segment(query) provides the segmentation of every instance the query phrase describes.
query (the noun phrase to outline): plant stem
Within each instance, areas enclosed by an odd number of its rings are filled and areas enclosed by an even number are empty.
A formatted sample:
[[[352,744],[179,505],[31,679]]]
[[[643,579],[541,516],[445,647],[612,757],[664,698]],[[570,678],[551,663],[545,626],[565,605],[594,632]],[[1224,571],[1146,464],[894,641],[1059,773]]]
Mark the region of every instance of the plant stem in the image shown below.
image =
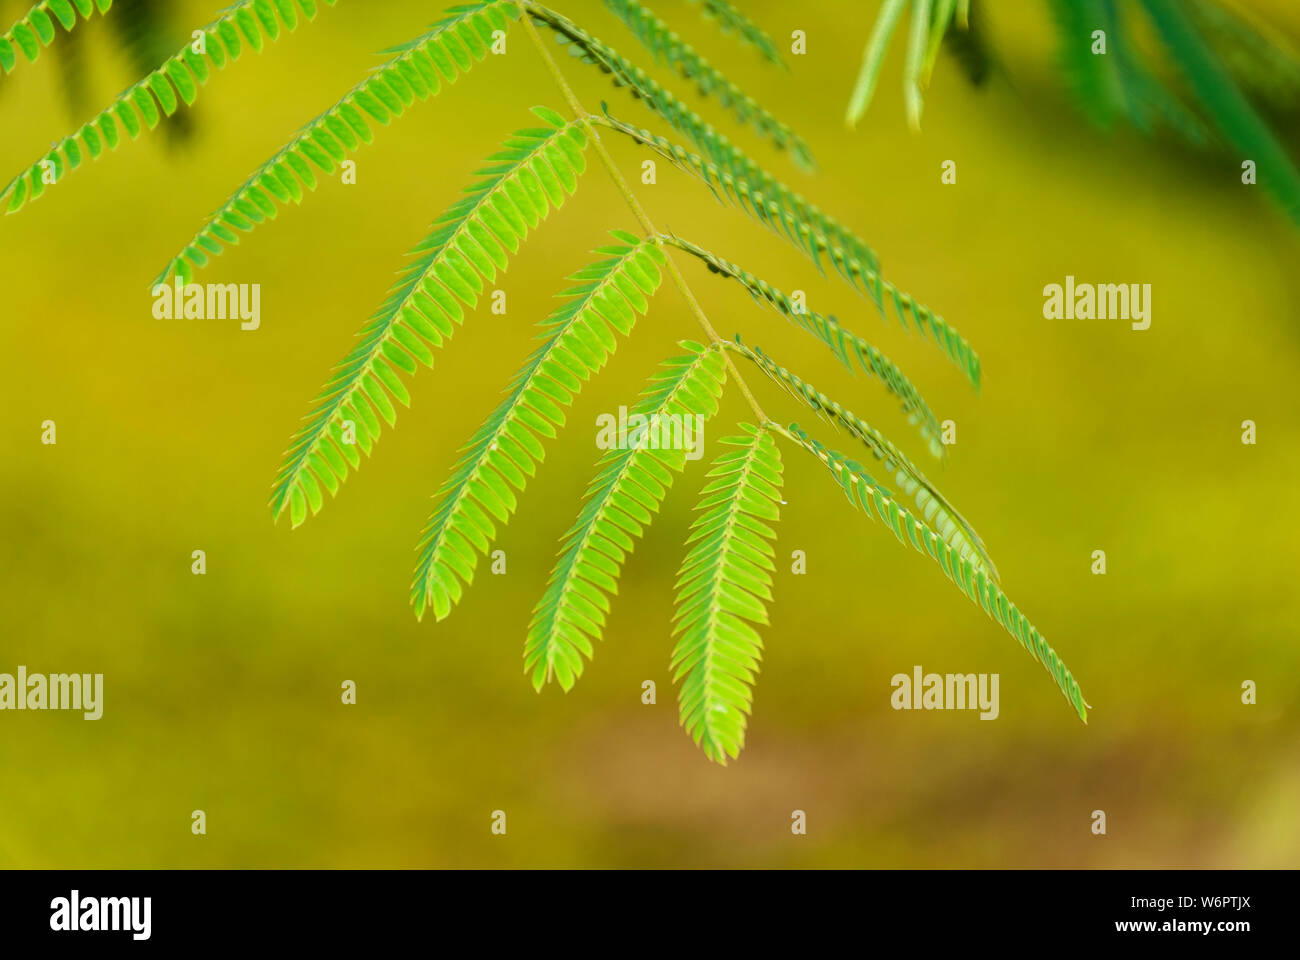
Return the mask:
[[[725,342],[712,326],[669,251],[665,249],[661,236],[620,171],[592,124],[592,115],[581,105],[537,31],[529,15],[527,3],[522,0],[518,4],[524,27],[545,63],[571,110],[582,125],[602,163],[648,238],[663,251],[669,276],[682,295],[712,345],[720,348]],[[758,419],[760,428],[774,424],[761,408],[728,352],[721,350],[732,378]]]

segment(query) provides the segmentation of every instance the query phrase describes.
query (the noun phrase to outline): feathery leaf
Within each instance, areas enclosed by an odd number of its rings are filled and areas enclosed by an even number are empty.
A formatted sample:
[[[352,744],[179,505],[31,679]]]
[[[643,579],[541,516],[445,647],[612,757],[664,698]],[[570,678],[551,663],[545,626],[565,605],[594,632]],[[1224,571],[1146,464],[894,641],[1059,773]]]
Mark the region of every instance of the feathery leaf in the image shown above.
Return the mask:
[[[737,449],[724,451],[715,459],[697,509],[705,511],[694,523],[687,544],[694,544],[678,573],[674,636],[679,636],[670,662],[674,682],[680,682],[679,705],[681,724],[709,758],[723,765],[742,750],[762,648],[761,637],[751,624],[768,625],[766,602],[771,600],[774,531],[768,524],[778,521],[783,468],[779,451],[768,430],[741,423],[742,436],[723,438],[720,443]]]
[[[641,418],[642,428],[629,431],[627,446],[612,449],[598,462],[598,473],[587,491],[587,500],[575,524],[564,537],[560,555],[544,595],[535,607],[525,646],[525,671],[538,691],[553,675],[565,691],[570,690],[583,671],[583,657],[593,657],[593,640],[600,639],[609,605],[608,595],[615,593],[622,563],[659,508],[676,472],[685,468],[686,453],[671,442],[663,444],[663,434],[677,427],[678,437],[684,439],[688,421],[701,424],[716,411],[725,376],[726,359],[721,351],[683,340],[687,354],[666,360],[628,416]]]
[[[724,33],[734,33],[744,42],[754,45],[766,60],[778,66],[787,67],[776,44],[769,35],[727,0],[700,0],[705,17],[715,20]]]
[[[57,142],[47,154],[8,183],[0,193],[0,206],[11,214],[42,195],[49,184],[60,182],[69,172],[79,167],[87,155],[92,161],[108,150],[115,150],[121,141],[121,131],[134,141],[145,127],[152,131],[164,116],[174,115],[181,103],[192,104],[212,73],[238,58],[245,42],[259,53],[264,43],[263,31],[274,41],[282,27],[292,31],[298,22],[292,6],[284,0],[240,0],[202,30],[205,53],[195,52],[193,40],[159,67],[126,89],[112,104],[74,133]],[[309,20],[315,17],[315,0],[296,0],[297,6]],[[196,247],[190,248],[197,263],[204,254]],[[331,6],[336,0],[322,0]]]
[[[526,1],[526,9],[537,23],[552,30],[560,43],[569,46],[571,54],[581,62],[593,65],[610,77],[615,86],[628,88],[632,95],[676,130],[686,136],[720,168],[737,177],[744,177],[755,183],[771,183],[774,192],[778,183],[699,115],[642,69],[562,15],[530,0]],[[868,246],[844,230],[845,237],[840,243],[853,251],[854,255],[874,265],[875,255]],[[777,148],[787,146],[785,141],[772,139]],[[817,211],[829,225],[831,219]],[[793,196],[793,192],[782,186],[783,190]]]
[[[919,130],[923,103],[921,88],[926,52],[929,46],[932,0],[913,0],[913,14],[906,54],[904,73],[904,98],[909,123],[913,130]]]
[[[296,136],[261,166],[207,220],[191,242],[165,266],[155,283],[161,283],[175,273],[188,280],[192,273],[239,240],[239,233],[250,233],[259,224],[278,215],[277,205],[300,204],[306,193],[316,189],[317,181],[313,167],[329,176],[348,155],[374,139],[367,118],[385,126],[417,100],[427,100],[487,56],[494,31],[506,29],[511,19],[517,17],[515,5],[507,0],[480,0],[480,2],[448,8],[447,15],[414,40],[382,52],[393,55],[329,108],[304,126]]]
[[[1163,121],[1193,144],[1201,145],[1213,139],[1211,132],[1196,114],[1141,65],[1129,41],[1127,29],[1116,6],[1108,0],[1051,0],[1049,5],[1061,40],[1059,59],[1075,100],[1088,118],[1101,129],[1109,129],[1117,117],[1123,117],[1142,133],[1151,133],[1157,121]],[[1092,54],[1093,33],[1101,29],[1106,35],[1107,55]]]
[[[980,363],[978,355],[964,338],[940,316],[882,278],[877,270],[842,244],[856,239],[837,223],[759,170],[762,187],[756,188],[751,181],[725,173],[709,161],[660,136],[617,119],[606,111],[600,122],[653,151],[707,184],[720,203],[726,198],[769,229],[788,238],[820,268],[822,254],[827,255],[839,274],[857,290],[866,292],[884,315],[884,297],[888,298],[900,323],[906,328],[914,325],[923,335],[930,332],[936,344],[963,373],[977,390],[980,384]]]
[[[816,165],[810,149],[805,141],[722,74],[670,29],[666,23],[635,0],[604,0],[605,5],[628,27],[647,50],[660,62],[675,70],[687,80],[695,83],[701,96],[715,96],[723,107],[734,112],[739,123],[753,125],[760,135],[771,138],[778,147],[790,149],[796,161],[807,170],[814,170]]]
[[[560,294],[571,299],[542,322],[545,341],[513,379],[508,395],[469,441],[452,475],[437,494],[440,502],[428,522],[418,547],[419,557],[411,598],[418,618],[431,606],[438,620],[445,618],[472,580],[480,553],[487,554],[499,523],[505,525],[517,506],[513,490],[521,491],[544,457],[544,444],[564,423],[564,411],[585,382],[601,369],[618,344],[614,334],[630,335],[638,314],[648,310],[647,299],[659,288],[664,255],[655,243],[621,231],[612,232],[616,242],[595,251],[607,257],[569,277],[580,284]]]
[[[854,371],[853,360],[867,373],[878,378],[889,391],[900,399],[911,424],[917,426],[933,456],[946,458],[946,448],[941,441],[941,429],[938,421],[917,389],[889,358],[867,341],[842,327],[834,316],[824,316],[813,311],[796,307],[783,292],[736,265],[682,238],[665,235],[663,240],[703,261],[713,273],[738,281],[756,302],[771,306],[792,322],[824,343],[850,372]]]
[[[1089,118],[1100,127],[1109,127],[1114,116],[1123,111],[1122,88],[1108,56],[1094,55],[1091,51],[1093,32],[1101,22],[1106,21],[1108,42],[1115,25],[1109,20],[1106,0],[1049,0],[1049,9],[1055,22],[1060,40],[1058,56],[1060,67],[1079,106]]]
[[[485,280],[490,283],[508,266],[508,253],[516,252],[531,230],[575,191],[577,178],[585,168],[586,137],[579,123],[568,122],[552,111],[537,106],[533,111],[547,126],[517,131],[479,174],[479,179],[433,225],[432,231],[414,250],[384,302],[360,331],[358,344],[336,368],[302,427],[293,438],[273,487],[270,505],[275,517],[288,508],[295,527],[324,505],[318,482],[334,495],[350,469],[360,465],[356,444],[368,455],[381,430],[380,417],[393,425],[396,412],[389,395],[407,406],[410,397],[394,366],[411,375],[419,362],[432,367],[432,350],[454,334],[455,325],[464,321],[464,308],[474,309]],[[345,442],[344,422],[351,421],[356,443]]]
[[[863,444],[884,466],[907,495],[911,497],[922,512],[926,522],[934,525],[946,544],[964,559],[996,581],[999,577],[996,568],[981,539],[973,527],[906,456],[880,432],[849,410],[771,359],[759,349],[746,346],[737,334],[734,343],[724,343],[725,347],[749,360],[780,386],[834,426],[842,427]]]
[[[1300,49],[1296,42],[1236,0],[1193,0],[1187,7],[1188,14],[1240,88],[1253,100],[1260,103],[1271,112],[1284,114],[1294,111],[1300,102]]]
[[[936,0],[933,6],[931,23],[918,86],[928,86],[940,49],[957,10],[957,0]]]
[[[846,123],[851,127],[855,126],[867,110],[872,100],[889,43],[907,5],[908,0],[884,0],[867,43],[858,75],[846,112]]]
[[[901,505],[856,462],[835,451],[828,449],[799,428],[795,423],[780,431],[792,441],[818,458],[830,471],[842,488],[850,503],[864,511],[870,519],[880,519],[900,541],[931,557],[958,588],[1017,640],[1046,668],[1082,720],[1086,723],[1088,705],[1075,678],[1053,649],[994,582],[973,564],[960,556],[923,520]]]
[[[1230,144],[1237,150],[1241,158],[1255,161],[1258,171],[1258,180],[1267,187],[1290,218],[1300,224],[1300,172],[1265,123],[1236,86],[1216,56],[1180,7],[1169,0],[1142,0],[1164,44],[1187,78],[1201,103]]]
[[[106,14],[111,7],[112,0],[40,0],[19,20],[0,36],[0,76],[12,73],[18,64],[17,52],[21,52],[28,62],[34,62],[38,59],[41,49],[50,45],[56,37],[55,21],[67,32],[73,31],[82,20],[89,20],[95,13]]]

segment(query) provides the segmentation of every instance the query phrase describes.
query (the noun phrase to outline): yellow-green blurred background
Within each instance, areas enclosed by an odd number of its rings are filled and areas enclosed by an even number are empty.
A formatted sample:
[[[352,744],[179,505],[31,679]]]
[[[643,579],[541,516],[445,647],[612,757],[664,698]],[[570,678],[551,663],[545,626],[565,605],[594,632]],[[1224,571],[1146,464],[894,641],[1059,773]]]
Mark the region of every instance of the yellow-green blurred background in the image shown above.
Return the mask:
[[[438,2],[343,0],[308,26],[215,76],[195,107],[196,137],[178,150],[156,135],[98,160],[1,225],[0,671],[104,673],[104,719],[49,712],[0,713],[0,865],[9,867],[970,866],[1295,866],[1300,863],[1300,538],[1296,537],[1300,344],[1297,230],[1228,165],[1126,132],[1099,134],[1072,109],[1055,70],[1054,30],[1038,2],[984,4],[1006,73],[977,91],[944,56],[927,95],[923,134],[908,133],[901,104],[901,40],[888,58],[875,104],[856,134],[844,130],[842,115],[876,3],[744,4],[779,39],[804,29],[809,49],[784,76],[676,0],[654,4],[662,16],[809,140],[822,166],[810,179],[706,103],[720,129],[872,242],[890,278],[954,322],[982,354],[986,388],[977,398],[940,354],[675,170],[639,191],[653,218],[836,315],[890,353],[959,432],[949,465],[929,472],[984,535],[1012,596],[1065,658],[1095,709],[1084,727],[1040,667],[923,559],[848,507],[821,466],[788,448],[779,556],[806,551],[807,576],[781,568],[746,750],[726,769],[708,763],[679,728],[668,669],[672,586],[705,464],[693,464],[626,568],[604,641],[574,692],[534,694],[521,670],[524,629],[593,470],[595,416],[631,402],[658,361],[699,330],[670,286],[578,404],[501,539],[509,574],[480,577],[449,620],[417,624],[406,602],[415,541],[460,445],[494,406],[557,292],[611,228],[636,226],[603,171],[591,165],[576,198],[542,226],[502,280],[509,313],[478,312],[412,385],[414,404],[325,511],[297,531],[271,522],[265,499],[287,437],[416,242],[534,103],[565,108],[525,36],[386,130],[359,155],[356,187],[332,180],[199,274],[199,282],[260,282],[263,325],[153,319],[150,280],[245,176],[379,60],[375,52],[415,35],[442,10]],[[893,400],[735,287],[682,263],[715,327],[758,344],[922,456]],[[0,83],[0,177],[19,171],[72,126],[50,57]],[[1002,716],[890,710],[890,677],[918,663],[928,671],[1000,673]],[[1152,283],[1152,328],[1136,333],[1123,321],[1043,320],[1041,288],[1070,274],[1083,281]],[[89,25],[93,100],[102,105],[132,78],[108,31]],[[582,99],[649,127],[655,119],[592,70],[561,60]],[[642,64],[649,58],[596,0],[554,3]],[[181,41],[221,5],[189,0],[171,5]],[[769,412],[812,426],[808,413],[750,375]],[[1300,13],[1278,0],[1251,3],[1300,34]],[[731,389],[710,440],[747,413]],[[616,159],[633,176],[644,156],[616,140]],[[940,163],[956,160],[958,185],[940,186]],[[793,809],[807,811],[808,836],[791,836]],[[208,575],[190,574],[192,550],[207,551]],[[1242,420],[1258,422],[1258,445],[1240,443]],[[43,420],[57,421],[58,445],[39,443]],[[488,831],[494,809],[507,811],[508,835]],[[1242,681],[1258,683],[1258,705],[1240,704]],[[340,704],[342,681],[357,682],[358,705]],[[207,836],[190,834],[194,809],[207,811]],[[659,684],[658,705],[640,703],[645,679]],[[1108,574],[1089,573],[1096,549],[1107,551]],[[1089,831],[1096,809],[1108,814],[1107,836]]]

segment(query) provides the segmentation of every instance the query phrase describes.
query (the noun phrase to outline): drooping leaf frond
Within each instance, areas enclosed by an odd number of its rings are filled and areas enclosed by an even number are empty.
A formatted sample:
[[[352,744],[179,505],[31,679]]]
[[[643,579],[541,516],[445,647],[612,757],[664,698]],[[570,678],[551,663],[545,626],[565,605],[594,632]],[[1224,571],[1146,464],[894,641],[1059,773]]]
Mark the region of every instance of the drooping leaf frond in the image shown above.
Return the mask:
[[[616,242],[595,251],[607,257],[569,277],[578,284],[560,295],[573,298],[542,322],[544,342],[516,375],[507,396],[470,440],[452,475],[437,494],[439,502],[418,544],[419,560],[412,589],[412,603],[418,618],[431,606],[438,620],[445,618],[472,580],[480,553],[488,553],[498,525],[507,523],[516,506],[515,491],[521,491],[544,457],[544,444],[565,422],[563,408],[569,406],[584,382],[601,369],[618,344],[615,334],[629,335],[638,316],[648,309],[647,299],[659,288],[664,255],[655,243],[621,231],[612,232]]]
[[[1300,48],[1295,41],[1238,1],[1227,5],[1219,0],[1192,0],[1186,6],[1187,14],[1214,51],[1237,85],[1253,100],[1275,113],[1293,112],[1300,103]]]
[[[928,86],[941,47],[948,32],[948,28],[957,13],[957,0],[934,0],[931,12],[931,22],[927,31],[926,46],[917,87]],[[960,32],[965,32],[968,28],[967,24]]]
[[[965,339],[941,317],[881,277],[878,271],[837,243],[843,237],[834,221],[827,223],[817,210],[778,186],[778,192],[772,195],[754,187],[749,181],[722,172],[714,164],[650,131],[636,127],[606,113],[600,122],[655,152],[708,185],[721,203],[725,197],[768,228],[788,238],[820,267],[822,254],[827,255],[841,276],[857,289],[868,293],[883,313],[885,297],[891,302],[899,322],[906,328],[913,326],[924,335],[928,333],[939,347],[978,390],[980,383],[980,357]]]
[[[778,66],[787,67],[776,44],[769,35],[727,0],[700,0],[705,16],[716,21],[724,33],[735,33],[742,41],[754,45],[766,60]]]
[[[857,80],[846,110],[846,124],[854,128],[870,106],[890,42],[907,8],[911,4],[911,21],[906,47],[903,80],[904,102],[909,123],[913,130],[919,130],[923,103],[922,89],[928,85],[940,48],[954,21],[960,26],[963,34],[971,28],[969,3],[964,0],[884,0],[865,48]]]
[[[683,340],[687,354],[667,360],[627,417],[639,425],[629,430],[625,446],[614,446],[598,463],[598,473],[588,489],[586,505],[562,542],[561,554],[543,596],[535,607],[525,646],[525,669],[538,691],[553,675],[565,691],[570,690],[583,671],[583,657],[592,658],[594,641],[601,637],[611,594],[616,593],[621,565],[659,508],[665,494],[687,459],[681,443],[664,442],[664,436],[676,430],[679,441],[715,412],[725,377],[725,358],[721,351]]]
[[[960,556],[927,523],[900,504],[856,462],[835,451],[828,449],[794,424],[780,431],[798,445],[818,458],[831,472],[852,504],[861,509],[872,519],[880,519],[900,541],[931,557],[958,588],[1017,640],[1046,668],[1082,720],[1086,723],[1088,705],[1075,678],[1053,649],[994,582],[973,564]]]
[[[675,236],[664,236],[663,240],[703,261],[715,274],[738,281],[756,302],[771,306],[793,323],[822,341],[851,372],[854,368],[853,359],[868,374],[874,376],[901,401],[910,423],[917,426],[931,453],[940,458],[946,457],[946,447],[942,444],[939,422],[918,390],[887,356],[865,340],[842,327],[835,318],[797,307],[783,292],[738,266],[691,242]]]
[[[644,128],[638,128],[615,117],[606,110],[601,121],[703,180],[717,194],[719,190],[770,229],[785,236],[801,249],[822,269],[822,256],[829,258],[836,269],[852,286],[879,301],[880,293],[875,253],[854,233],[768,173],[719,135],[711,135],[716,152],[726,154],[725,167],[699,156]]]
[[[1300,224],[1300,173],[1287,153],[1252,106],[1241,93],[1180,5],[1166,0],[1142,0],[1161,40],[1186,77],[1206,111],[1241,157],[1253,159],[1257,165],[1259,182],[1266,186],[1289,217]]]
[[[160,67],[126,89],[112,104],[74,133],[55,143],[47,154],[16,177],[0,193],[0,206],[11,214],[42,195],[49,184],[60,182],[69,172],[80,166],[85,158],[96,159],[107,150],[117,149],[123,129],[131,141],[139,137],[144,127],[153,130],[163,118],[175,114],[181,103],[192,104],[214,70],[220,70],[240,56],[245,42],[259,53],[268,39],[277,40],[282,30],[291,31],[297,27],[299,9],[308,20],[315,18],[316,0],[240,0],[201,31],[204,53],[196,52],[197,39],[166,60]],[[196,247],[191,247],[197,259],[203,257]],[[322,0],[331,6],[336,0]]]
[[[911,461],[884,435],[854,413],[774,361],[760,350],[746,346],[737,334],[735,342],[725,344],[726,348],[746,358],[780,386],[834,426],[842,427],[863,444],[893,477],[905,494],[912,498],[928,523],[933,525],[946,544],[964,560],[972,564],[995,581],[999,578],[996,568],[982,540],[972,526]]]
[[[931,15],[933,11],[933,0],[912,0],[912,19],[907,48],[904,71],[904,100],[909,123],[913,130],[919,130],[923,103],[921,88],[926,52],[930,45]],[[939,29],[940,36],[947,26],[946,21]],[[950,7],[949,16],[953,13]]]
[[[701,95],[715,97],[723,107],[734,112],[741,124],[752,123],[760,134],[773,140],[779,147],[788,148],[798,163],[811,171],[816,165],[810,149],[804,140],[726,77],[672,31],[666,23],[635,0],[604,0],[605,5],[626,25],[658,61],[668,66],[696,85]]]
[[[335,173],[336,164],[374,139],[366,118],[383,125],[400,116],[417,100],[430,99],[488,55],[494,31],[505,30],[518,13],[512,0],[481,0],[447,9],[447,15],[415,39],[383,52],[393,55],[324,112],[305,125],[294,138],[257,169],[219,209],[210,214],[192,241],[162,271],[154,283],[164,282],[175,273],[188,280],[195,268],[205,267],[210,256],[220,255],[226,246],[239,243],[239,233],[249,233],[261,223],[278,215],[277,205],[299,204],[318,185],[313,167],[327,175]]]
[[[770,193],[783,193],[792,202],[796,199],[816,215],[837,242],[855,257],[875,266],[876,256],[865,243],[768,174],[729,140],[650,75],[613,49],[560,14],[530,0],[526,1],[526,9],[537,23],[552,30],[580,62],[591,64],[610,76],[615,86],[628,88],[635,97],[703,151],[720,169],[754,184],[761,184]],[[782,141],[772,140],[777,147],[786,146]]]
[[[766,603],[771,601],[774,532],[769,524],[778,521],[782,472],[780,453],[768,430],[741,423],[742,436],[724,438],[719,442],[733,448],[716,457],[696,509],[706,511],[694,522],[688,544],[694,544],[678,573],[674,635],[678,636],[670,664],[674,682],[680,682],[679,710],[682,726],[710,759],[724,765],[741,751],[762,649],[761,637],[751,624],[768,625]]]
[[[441,346],[464,318],[464,308],[474,309],[485,280],[490,284],[532,230],[576,189],[577,178],[585,168],[586,137],[581,126],[539,106],[533,111],[547,126],[517,131],[479,174],[479,179],[435,222],[431,233],[416,247],[387,298],[361,330],[356,346],[335,370],[302,427],[293,438],[273,487],[270,505],[275,517],[288,508],[295,528],[324,505],[319,484],[335,494],[349,471],[360,463],[356,445],[368,454],[381,431],[380,417],[392,425],[396,415],[390,396],[406,406],[410,397],[395,368],[413,375],[419,362],[432,367],[432,347]],[[356,444],[347,442],[343,429],[349,420]]]
[[[112,0],[40,0],[19,20],[0,36],[0,76],[13,72],[18,62],[16,52],[21,52],[28,62],[35,62],[43,48],[54,42],[56,35],[55,20],[67,31],[72,32],[81,21],[77,16],[79,12],[83,20],[89,20],[95,13],[106,14],[111,7]]]
[[[1195,144],[1205,143],[1210,137],[1209,131],[1197,116],[1183,104],[1176,94],[1166,88],[1141,65],[1129,41],[1127,27],[1115,5],[1107,0],[1050,0],[1049,5],[1060,39],[1058,59],[1074,100],[1087,117],[1100,128],[1109,130],[1117,119],[1125,119],[1145,134],[1151,132],[1157,121],[1165,122]],[[1094,55],[1092,48],[1096,29],[1105,32],[1107,55]]]
[[[1109,57],[1094,55],[1091,50],[1094,29],[1098,29],[1101,22],[1106,21],[1108,44],[1116,26],[1108,20],[1113,8],[1108,8],[1107,0],[1049,0],[1048,5],[1056,25],[1060,41],[1058,55],[1061,70],[1078,105],[1092,121],[1102,127],[1109,126],[1114,116],[1123,110],[1122,89],[1118,76],[1109,64]]]
[[[846,112],[846,123],[851,127],[855,126],[865,113],[871,102],[890,41],[907,6],[908,0],[884,0],[867,42],[859,72]]]

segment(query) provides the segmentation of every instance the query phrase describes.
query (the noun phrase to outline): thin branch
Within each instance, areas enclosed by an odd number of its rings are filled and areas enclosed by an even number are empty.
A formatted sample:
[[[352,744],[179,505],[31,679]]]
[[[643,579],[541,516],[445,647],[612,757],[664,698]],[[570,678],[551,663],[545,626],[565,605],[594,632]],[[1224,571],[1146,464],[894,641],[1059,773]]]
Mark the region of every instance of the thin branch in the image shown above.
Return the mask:
[[[530,4],[523,0],[518,4],[525,29],[549,70],[572,112],[583,126],[604,166],[640,225],[650,240],[664,250],[668,275],[685,299],[691,311],[703,329],[711,344],[722,344],[726,342],[712,326],[673,258],[671,251],[665,249],[659,230],[655,227],[606,148],[592,124],[593,115],[581,105],[537,31],[529,15]],[[732,378],[760,422],[765,425],[771,422],[758,403],[729,353],[724,350],[723,354]]]

